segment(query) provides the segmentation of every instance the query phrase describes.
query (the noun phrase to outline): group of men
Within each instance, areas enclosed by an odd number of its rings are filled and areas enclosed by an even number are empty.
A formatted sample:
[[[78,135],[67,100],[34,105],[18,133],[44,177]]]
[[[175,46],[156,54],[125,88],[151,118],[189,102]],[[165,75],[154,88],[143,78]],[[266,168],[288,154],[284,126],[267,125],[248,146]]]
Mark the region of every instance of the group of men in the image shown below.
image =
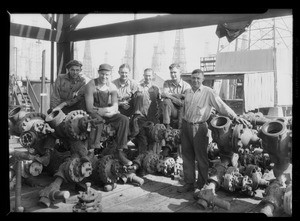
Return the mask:
[[[129,127],[130,119],[134,119],[137,115],[153,121],[162,122],[168,129],[173,119],[177,123],[177,127],[181,130],[181,142],[183,165],[183,169],[185,185],[179,188],[178,192],[198,191],[206,184],[208,177],[208,172],[209,162],[207,153],[208,139],[208,126],[206,122],[210,116],[212,108],[215,108],[219,113],[243,124],[247,124],[244,119],[238,117],[232,109],[224,103],[218,95],[209,87],[203,85],[204,77],[204,73],[199,69],[195,69],[191,75],[191,85],[181,79],[181,68],[179,64],[174,63],[169,66],[170,75],[171,79],[165,81],[162,90],[152,83],[153,71],[150,67],[144,70],[144,78],[142,82],[138,83],[128,77],[131,71],[129,64],[122,64],[119,68],[118,72],[121,77],[111,81],[112,66],[108,64],[100,64],[98,71],[99,77],[91,80],[88,82],[79,74],[82,70],[82,63],[76,60],[72,60],[66,64],[67,73],[58,75],[51,95],[49,112],[60,109],[66,114],[73,110],[83,109],[93,117],[101,117],[116,130],[117,155],[122,164],[129,166],[133,163],[126,156],[123,151],[127,146],[128,142],[128,138],[132,132]],[[198,170],[198,178],[195,177],[196,165]],[[154,117],[151,113],[155,112]]]

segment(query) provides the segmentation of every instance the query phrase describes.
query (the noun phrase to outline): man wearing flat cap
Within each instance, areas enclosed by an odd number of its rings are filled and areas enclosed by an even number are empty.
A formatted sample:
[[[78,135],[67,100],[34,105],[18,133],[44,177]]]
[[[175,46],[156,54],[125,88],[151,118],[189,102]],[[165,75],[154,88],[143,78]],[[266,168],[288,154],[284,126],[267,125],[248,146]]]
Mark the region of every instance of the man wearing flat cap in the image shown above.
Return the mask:
[[[117,88],[114,84],[110,82],[112,67],[108,64],[100,64],[98,71],[99,77],[95,79],[90,80],[87,84],[85,88],[85,97],[86,109],[89,115],[93,118],[99,118],[99,116],[105,120],[105,122],[110,124],[117,132],[116,139],[117,148],[115,153],[117,157],[123,165],[128,166],[132,165],[132,161],[128,160],[122,149],[127,148],[129,128],[129,120],[126,116],[119,113],[118,106]]]
[[[84,100],[84,87],[86,83],[85,79],[79,75],[82,70],[82,63],[76,60],[71,60],[66,64],[67,74],[59,74],[56,79],[50,99],[50,108],[47,112],[48,114],[52,111],[60,109],[66,114],[74,110],[85,109]]]

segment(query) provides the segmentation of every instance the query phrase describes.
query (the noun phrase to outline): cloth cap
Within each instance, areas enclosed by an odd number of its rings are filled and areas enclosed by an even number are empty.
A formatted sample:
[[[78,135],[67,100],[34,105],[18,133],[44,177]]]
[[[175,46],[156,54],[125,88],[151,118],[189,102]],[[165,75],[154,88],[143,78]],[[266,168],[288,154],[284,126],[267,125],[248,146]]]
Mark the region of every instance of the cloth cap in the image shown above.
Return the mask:
[[[66,65],[67,70],[68,69],[73,66],[80,66],[81,68],[82,64],[80,61],[74,60],[69,61]]]
[[[112,66],[108,64],[101,64],[99,67],[99,72],[100,70],[104,70],[111,71],[112,70]]]

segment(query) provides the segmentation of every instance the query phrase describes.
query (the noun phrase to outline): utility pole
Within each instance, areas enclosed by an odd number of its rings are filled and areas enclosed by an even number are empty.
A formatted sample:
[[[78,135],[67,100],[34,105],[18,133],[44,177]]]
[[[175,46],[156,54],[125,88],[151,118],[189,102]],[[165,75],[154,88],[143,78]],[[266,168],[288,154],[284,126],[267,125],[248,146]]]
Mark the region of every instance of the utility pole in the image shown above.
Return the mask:
[[[132,69],[133,79],[136,79],[136,72],[135,74],[136,70],[136,35],[134,35],[133,38],[133,65]],[[137,16],[135,12],[134,16],[134,20],[136,20],[137,17],[135,16]]]

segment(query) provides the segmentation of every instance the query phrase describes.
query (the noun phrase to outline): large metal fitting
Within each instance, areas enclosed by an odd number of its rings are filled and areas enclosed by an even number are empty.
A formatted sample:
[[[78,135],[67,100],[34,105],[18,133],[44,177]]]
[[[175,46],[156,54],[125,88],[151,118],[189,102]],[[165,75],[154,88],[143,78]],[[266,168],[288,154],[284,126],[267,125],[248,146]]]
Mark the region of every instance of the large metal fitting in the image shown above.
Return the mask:
[[[149,151],[145,153],[145,156],[142,163],[143,168],[147,173],[154,174],[157,172],[157,165],[159,161],[160,157],[159,154],[157,154],[152,151]]]
[[[36,161],[28,160],[24,160],[22,161],[21,162],[21,171],[22,177],[27,178],[31,176],[36,176],[40,175],[43,169],[43,165],[40,163]]]
[[[45,115],[41,113],[38,113],[26,112],[20,107],[19,107],[12,109],[9,113],[10,127],[11,125],[10,131],[11,135],[21,136],[20,135],[23,131],[28,131],[33,127],[39,131],[39,125],[43,124],[45,119]]]
[[[208,182],[214,182],[216,186],[217,189],[222,185],[224,180],[224,176],[227,170],[229,164],[218,162],[214,164],[214,166],[209,169],[209,175]]]
[[[60,109],[53,111],[49,114],[47,115],[45,120],[52,128],[56,128],[63,122],[66,117],[66,116],[62,110]]]
[[[113,155],[108,155],[101,157],[97,162],[96,164],[96,168],[95,173],[96,171],[96,176],[95,176],[97,180],[100,184],[104,184],[104,185],[108,184],[112,184],[117,182],[118,178],[117,174],[113,173],[111,168],[115,161],[116,161]]]
[[[87,161],[81,162],[83,161],[79,158],[76,157],[69,160],[65,167],[65,172],[66,178],[68,181],[75,182],[79,182],[83,180],[84,178],[89,177],[92,173],[92,167],[91,162]]]
[[[9,111],[8,115],[8,119],[14,124],[15,124],[22,119],[23,119],[24,116],[30,112],[25,111],[24,107],[19,106],[17,107],[16,107]]]
[[[204,187],[203,189],[202,189],[194,195],[197,201],[197,205],[198,205],[203,209],[205,210],[206,208],[211,207],[217,206],[226,210],[230,210],[230,202],[227,201],[217,197],[215,194],[215,193],[214,189]]]
[[[151,138],[157,142],[161,142],[164,138],[165,140],[165,134],[166,128],[164,124],[155,124],[151,131]]]
[[[89,116],[85,111],[81,110],[74,110],[76,111],[71,111],[66,117],[64,121],[66,122],[65,127],[68,132],[68,135],[74,139],[78,140],[82,140],[87,139],[88,136],[87,125],[88,120],[91,120]]]
[[[275,180],[276,181],[271,182],[269,186],[265,189],[265,196],[262,200],[265,204],[265,206],[260,211],[268,216],[273,216],[273,212],[282,206],[283,202],[284,190],[283,186],[281,185],[279,181]]]
[[[101,206],[102,197],[101,193],[92,188],[91,187],[91,183],[87,182],[89,183],[86,183],[86,190],[85,192],[81,191],[79,191],[78,199],[79,199],[78,203],[73,206],[73,212],[101,212],[102,210],[102,204]]]
[[[216,142],[220,151],[220,152],[231,153],[232,151],[232,124],[231,120],[227,117],[221,116],[217,116],[212,119],[210,123],[211,124],[212,134],[212,138],[214,142]]]
[[[283,172],[289,166],[292,153],[292,131],[288,130],[286,124],[281,121],[275,120],[276,121],[271,121],[264,124],[259,132],[258,136],[262,139],[262,146],[265,152],[269,154],[271,162],[275,164],[273,169],[275,177],[280,176]]]
[[[283,206],[285,213],[289,214],[287,215],[292,215],[292,183],[291,183],[286,187],[283,199]]]
[[[166,176],[169,176],[174,173],[175,163],[176,163],[173,157],[167,157],[163,159],[160,159],[157,164],[157,171],[161,173]]]

